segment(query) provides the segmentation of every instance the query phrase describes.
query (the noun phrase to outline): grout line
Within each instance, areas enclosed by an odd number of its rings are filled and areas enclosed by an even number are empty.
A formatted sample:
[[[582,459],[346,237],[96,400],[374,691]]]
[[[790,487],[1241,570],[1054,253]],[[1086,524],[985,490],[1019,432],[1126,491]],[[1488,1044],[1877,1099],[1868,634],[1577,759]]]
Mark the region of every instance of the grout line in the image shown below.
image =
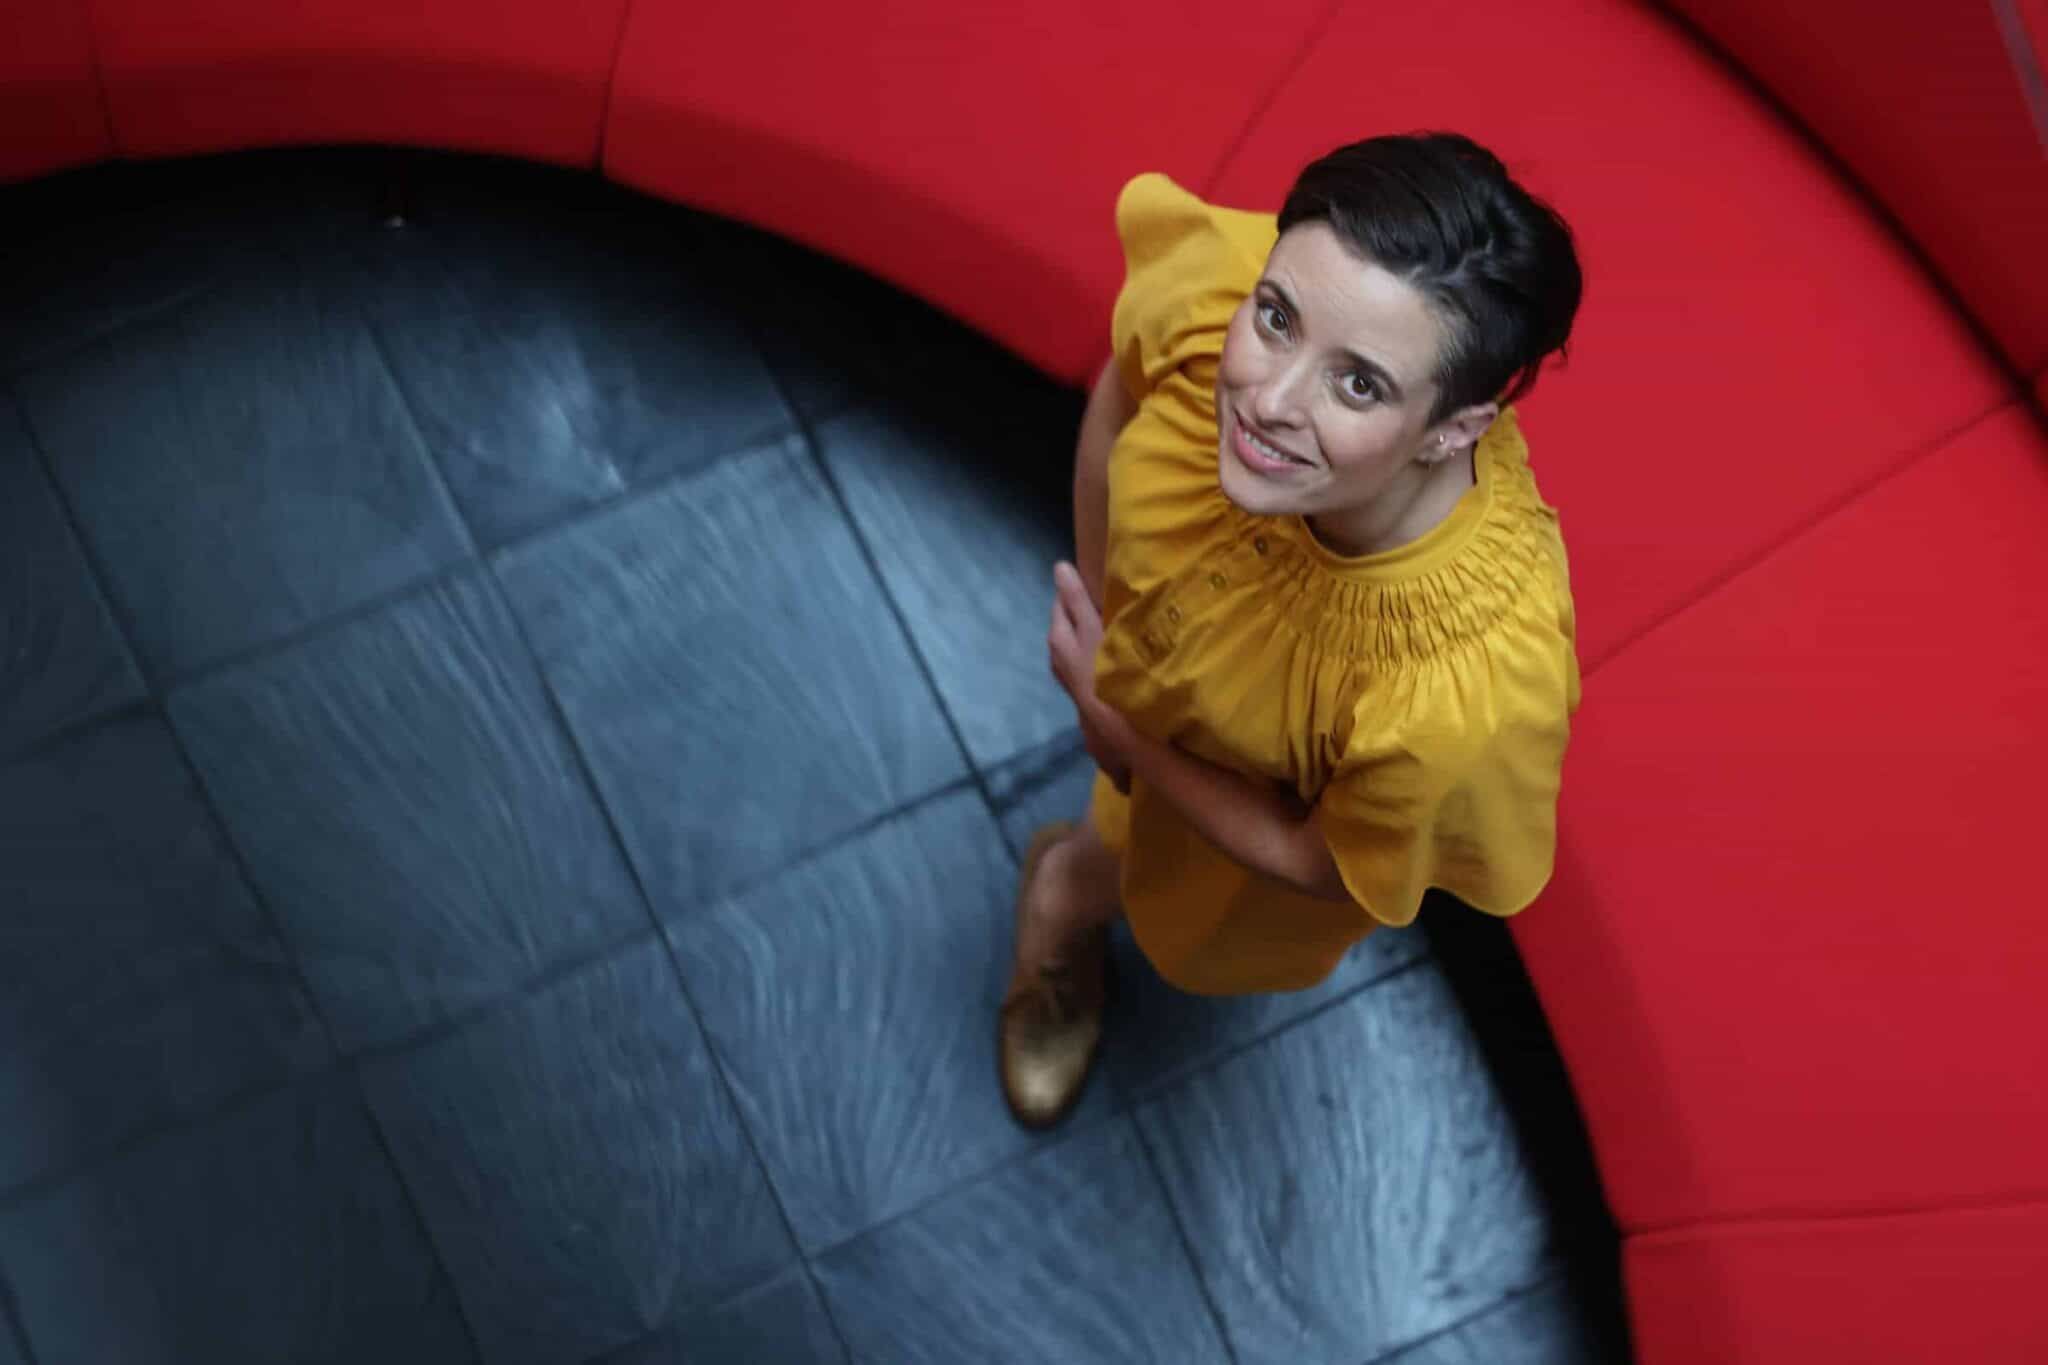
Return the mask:
[[[32,738],[15,748],[0,754],[0,769],[41,759],[99,730],[129,721],[151,717],[164,718],[163,709],[154,697],[145,694],[117,705],[86,713]]]
[[[368,1045],[349,1053],[337,1047],[328,1060],[317,1066],[276,1079],[263,1080],[227,1093],[205,1109],[174,1116],[145,1126],[111,1147],[71,1166],[54,1168],[0,1192],[0,1215],[62,1185],[85,1177],[160,1140],[202,1129],[293,1087],[317,1085],[350,1070],[386,1061],[433,1045],[483,1023],[496,1014],[583,971],[631,951],[646,941],[646,930],[637,928],[632,934],[548,965],[497,994],[389,1040]],[[313,1001],[315,1021],[325,1023]],[[290,944],[280,944],[289,954]]]
[[[455,496],[433,445],[429,440],[413,398],[402,381],[379,329],[357,299],[351,301],[351,314],[367,339],[416,444],[419,463],[423,465],[442,503],[442,509],[461,530],[465,554],[472,561],[480,558],[480,540],[459,500]]]
[[[426,597],[453,584],[480,567],[477,560],[465,557],[451,561],[448,565],[322,617],[305,622],[275,636],[203,662],[188,671],[168,677],[160,688],[166,697],[206,684],[225,674],[291,652],[311,642],[341,632],[404,602]]]
[[[1399,1357],[1427,1344],[1451,1335],[1488,1318],[1519,1301],[1559,1285],[1565,1278],[1562,1270],[1555,1270],[1536,1281],[1504,1294],[1493,1302],[1462,1316],[1454,1321],[1369,1358],[1361,1365],[1392,1365]]]
[[[343,1055],[342,1062],[351,1067],[376,1066],[428,1048],[489,1023],[494,1017],[551,990],[582,973],[605,965],[645,945],[648,931],[640,928],[546,964],[499,992],[386,1041],[369,1043]]]
[[[1290,1018],[1262,1032],[1243,1038],[1217,1053],[1134,1086],[1117,1110],[1135,1113],[1139,1108],[1152,1106],[1204,1074],[1354,1001],[1358,996],[1428,966],[1438,965],[1426,950],[1414,958],[1369,977],[1299,1015]],[[1410,932],[1390,929],[1377,932]]]
[[[900,1211],[857,1230],[812,1254],[814,1259],[824,1259],[870,1235],[907,1220],[972,1187],[1103,1127],[1125,1120],[1136,1126],[1138,1102],[1118,1099],[1104,1105],[1101,1112],[1083,1116],[1078,1114],[1047,1136],[1035,1137],[1022,1149],[934,1191]],[[1354,999],[1358,995],[1421,966],[1430,960],[1425,956],[1358,985],[1307,1013],[1255,1038],[1199,1063],[1164,1082],[1161,1090],[1182,1084],[1245,1051]],[[1150,1094],[1147,1100],[1159,1098],[1160,1094]]]
[[[1078,1115],[1068,1120],[1050,1134],[1030,1134],[1025,1147],[981,1169],[942,1186],[896,1212],[857,1229],[807,1255],[807,1260],[827,1260],[861,1241],[912,1220],[931,1209],[983,1183],[1120,1122],[1130,1122],[1129,1115],[1108,1111],[1082,1117]]]
[[[481,1340],[460,1284],[456,1280],[403,1166],[399,1161],[380,1117],[371,1103],[359,1068],[351,1064],[348,1070],[355,1098],[412,1216],[420,1236],[448,1288],[457,1319],[461,1324],[477,1361],[486,1360]]]
[[[209,681],[223,673],[290,650],[416,597],[424,597],[456,582],[472,571],[495,574],[493,561],[524,546],[563,533],[696,480],[712,476],[729,461],[762,455],[790,439],[790,432],[781,432],[756,444],[740,446],[708,463],[672,473],[595,504],[580,507],[559,519],[524,531],[487,548],[477,549],[439,569],[271,638],[204,662],[189,671],[168,679],[166,692],[181,692]],[[457,517],[465,532],[470,529]]]
[[[988,815],[1000,834],[1001,814],[982,768],[975,760],[962,731],[924,653],[880,567],[877,555],[824,455],[818,429],[865,410],[867,405],[848,399],[823,416],[808,416],[789,393],[784,379],[763,347],[752,310],[741,314],[750,346],[785,410],[789,414],[813,467],[821,478],[868,571],[932,697]],[[1004,849],[1008,851],[1008,839],[1001,839]]]
[[[208,269],[203,279],[186,285],[170,294],[147,302],[129,312],[101,320],[81,333],[65,338],[48,349],[35,351],[17,359],[16,363],[0,368],[0,372],[12,378],[26,377],[75,359],[94,347],[110,343],[117,336],[133,329],[161,324],[194,307],[221,287],[217,272]]]
[[[302,960],[272,902],[259,883],[224,814],[224,808],[191,754],[185,738],[174,722],[166,715],[165,728],[187,777],[229,863],[251,897],[284,958],[294,983],[304,996],[308,1011],[318,1025],[328,1047],[330,1061],[343,1056],[332,1024],[314,990]]]
[[[744,1111],[711,1031],[706,1027],[703,1015],[643,874],[629,847],[618,819],[550,678],[495,572],[486,574],[498,605],[507,616],[547,701],[551,715],[592,798],[645,915],[649,930],[669,965],[678,990],[734,1124],[745,1141],[748,1154],[765,1187],[791,1250],[795,1252],[844,1349],[851,1351],[806,1260],[784,1198]]]
[[[577,527],[594,523],[613,513],[702,480],[708,480],[733,467],[735,463],[765,457],[779,450],[794,454],[794,438],[799,434],[795,423],[768,428],[704,460],[624,487],[623,491],[595,501],[583,503],[553,518],[511,533],[495,541],[481,541],[480,559],[493,562],[535,543],[562,535]]]
[[[1989,410],[1972,415],[1956,427],[1937,436],[1918,449],[1911,450],[1861,484],[1824,501],[1810,517],[1770,539],[1749,554],[1707,578],[1671,606],[1615,642],[1582,668],[1587,679],[1642,642],[1800,541],[1817,532],[1846,511],[1941,452],[1974,429],[2014,409],[2026,407],[2023,399],[2007,398]]]
[[[4,1269],[0,1267],[0,1333],[12,1339],[24,1365],[36,1365],[36,1357],[27,1333],[26,1322],[21,1312],[18,1297]]]
[[[1237,1365],[1238,1357],[1225,1318],[1188,1232],[1181,1209],[1165,1176],[1156,1151],[1142,1124],[1133,1112],[1127,1117],[1146,1165],[1154,1181],[1155,1191],[1164,1203],[1177,1238],[1230,1365]]]
[[[960,726],[937,680],[931,664],[911,628],[901,606],[882,571],[875,551],[853,511],[841,485],[823,454],[823,448],[810,424],[800,416],[797,421],[810,459],[855,544],[901,638],[941,716],[972,783],[999,832],[1001,818],[986,777],[966,743]],[[1007,840],[1001,841],[1007,851]]]
[[[160,700],[160,690],[134,641],[133,621],[110,589],[110,577],[103,559],[85,534],[75,504],[56,473],[56,468],[30,412],[10,384],[4,393],[15,412],[44,482],[59,509],[66,528],[83,561],[96,598],[116,636],[126,663],[149,700]]]
[[[824,1315],[840,1344],[844,1365],[855,1365],[855,1358],[851,1342],[818,1276],[816,1267],[811,1258],[800,1255],[799,1259],[807,1280]]]

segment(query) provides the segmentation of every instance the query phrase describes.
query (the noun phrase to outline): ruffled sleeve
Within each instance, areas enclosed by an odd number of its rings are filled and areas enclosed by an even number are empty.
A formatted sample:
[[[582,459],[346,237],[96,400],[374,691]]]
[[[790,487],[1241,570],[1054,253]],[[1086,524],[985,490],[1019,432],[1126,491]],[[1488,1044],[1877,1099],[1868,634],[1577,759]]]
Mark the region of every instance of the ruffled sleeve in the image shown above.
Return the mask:
[[[1399,686],[1367,689],[1347,742],[1317,805],[1318,822],[1351,896],[1376,920],[1395,927],[1412,923],[1429,888],[1442,887],[1476,910],[1511,916],[1533,901],[1553,874],[1556,840],[1556,813],[1570,717],[1580,701],[1578,672],[1569,636],[1532,621],[1500,623],[1479,640],[1399,675]]]
[[[1192,363],[1218,359],[1233,312],[1256,284],[1276,235],[1273,216],[1210,206],[1161,173],[1147,173],[1131,179],[1119,194],[1115,222],[1126,260],[1126,278],[1112,314],[1112,342],[1116,362],[1129,393],[1141,400]]]

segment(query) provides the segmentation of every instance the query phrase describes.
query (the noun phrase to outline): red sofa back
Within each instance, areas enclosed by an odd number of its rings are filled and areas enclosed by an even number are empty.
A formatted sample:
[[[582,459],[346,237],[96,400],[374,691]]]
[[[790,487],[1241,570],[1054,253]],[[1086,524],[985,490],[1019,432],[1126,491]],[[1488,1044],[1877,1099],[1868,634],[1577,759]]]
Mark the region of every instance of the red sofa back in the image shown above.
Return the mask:
[[[1976,0],[1952,4],[1854,0],[1669,0],[1706,36],[1756,79],[1824,144],[1888,211],[2021,374],[2036,383],[2048,372],[2048,86],[2043,82],[2044,53],[2048,53],[2048,0]]]

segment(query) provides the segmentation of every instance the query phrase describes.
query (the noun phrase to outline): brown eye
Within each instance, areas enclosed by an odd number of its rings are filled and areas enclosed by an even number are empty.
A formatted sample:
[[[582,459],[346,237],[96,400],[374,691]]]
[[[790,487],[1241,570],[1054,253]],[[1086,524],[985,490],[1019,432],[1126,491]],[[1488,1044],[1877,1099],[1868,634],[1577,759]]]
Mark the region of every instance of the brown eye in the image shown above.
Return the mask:
[[[1346,396],[1357,402],[1377,401],[1379,395],[1372,381],[1361,373],[1355,371],[1347,375],[1345,383]]]
[[[1258,306],[1257,313],[1260,323],[1265,329],[1274,333],[1284,335],[1285,331],[1285,313],[1277,304],[1262,301]]]

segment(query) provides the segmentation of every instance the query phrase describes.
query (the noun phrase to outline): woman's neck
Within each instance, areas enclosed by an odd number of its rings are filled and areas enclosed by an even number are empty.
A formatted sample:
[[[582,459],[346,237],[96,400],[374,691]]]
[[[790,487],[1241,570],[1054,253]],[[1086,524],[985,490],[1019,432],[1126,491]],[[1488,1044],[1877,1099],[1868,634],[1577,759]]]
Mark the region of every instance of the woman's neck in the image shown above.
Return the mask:
[[[1306,520],[1311,531],[1325,546],[1343,557],[1354,558],[1391,551],[1421,538],[1449,517],[1464,494],[1476,484],[1476,454],[1469,449],[1465,456],[1434,466],[1412,464],[1371,503],[1352,509],[1314,515]]]

